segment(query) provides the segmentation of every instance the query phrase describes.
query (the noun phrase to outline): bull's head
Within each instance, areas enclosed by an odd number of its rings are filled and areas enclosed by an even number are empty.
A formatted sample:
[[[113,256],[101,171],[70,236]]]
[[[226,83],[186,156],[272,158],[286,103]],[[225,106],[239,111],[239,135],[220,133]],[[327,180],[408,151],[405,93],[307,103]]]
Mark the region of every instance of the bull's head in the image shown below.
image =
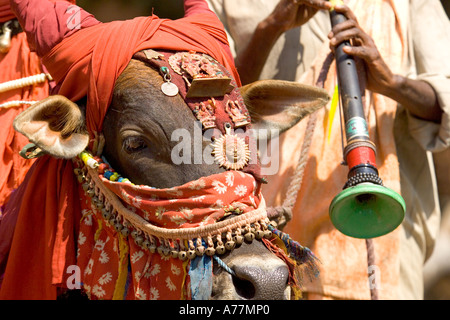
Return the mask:
[[[196,179],[224,171],[216,164],[205,163],[201,164],[187,163],[178,165],[173,163],[171,159],[172,149],[178,142],[171,140],[172,132],[181,128],[193,133],[198,122],[181,97],[168,97],[161,92],[160,87],[164,81],[159,73],[140,61],[132,60],[117,81],[112,102],[104,122],[104,130],[105,144],[104,155],[115,168],[136,183],[162,188],[174,187]],[[62,96],[51,96],[29,108],[15,119],[14,127],[40,148],[52,156],[69,159],[78,155],[88,145],[89,137],[86,131],[83,110],[75,103]],[[215,277],[213,292],[216,298],[231,298],[280,299],[288,297],[287,284],[288,270],[282,261],[269,253],[263,245],[254,241],[251,245],[245,244],[235,250],[224,260],[237,273],[235,278],[224,272]],[[307,115],[324,105],[329,98],[323,90],[292,82],[270,80],[257,82],[241,88],[242,96],[252,117],[252,123],[255,128],[271,128],[283,131],[294,125]],[[203,147],[207,148],[210,142],[202,138]],[[195,142],[191,141],[192,151]]]
[[[111,102],[103,122],[103,133],[105,144],[102,154],[114,168],[135,183],[160,188],[171,188],[204,177],[223,172],[224,168],[214,163],[194,161],[192,152],[192,160],[178,164],[173,161],[173,151],[179,141],[172,140],[173,133],[182,129],[195,138],[195,131],[199,121],[180,95],[169,96],[160,89],[165,81],[159,72],[145,62],[132,59],[116,81]],[[62,96],[51,96],[27,109],[14,120],[14,128],[25,136],[44,152],[54,157],[66,159],[73,159],[88,146],[90,137],[86,129],[85,108],[82,102],[77,104]],[[242,298],[265,299],[281,299],[290,297],[287,283],[289,271],[285,263],[273,254],[260,242],[255,241],[250,244],[244,243],[222,259],[234,271],[235,276],[221,271],[215,273],[212,297],[219,299],[238,299]],[[240,88],[240,94],[251,116],[253,129],[278,129],[281,133],[293,126],[303,118],[326,104],[328,97],[327,93],[323,90],[292,82],[267,80],[254,83]],[[202,151],[210,148],[211,140],[201,139]],[[192,151],[196,150],[195,139],[190,139],[190,146]]]

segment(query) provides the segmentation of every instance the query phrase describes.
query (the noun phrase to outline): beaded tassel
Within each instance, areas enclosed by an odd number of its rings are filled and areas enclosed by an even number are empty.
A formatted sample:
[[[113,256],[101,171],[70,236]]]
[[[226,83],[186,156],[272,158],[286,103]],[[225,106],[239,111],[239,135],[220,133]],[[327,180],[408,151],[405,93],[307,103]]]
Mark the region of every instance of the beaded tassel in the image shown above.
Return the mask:
[[[112,168],[110,168],[108,164],[103,162],[101,158],[92,156],[89,152],[84,151],[78,156],[83,162],[86,166],[91,167],[89,168],[97,169],[100,174],[103,174],[103,177],[107,179],[107,180],[128,183],[132,182],[127,178],[122,177],[119,173],[115,172]]]
[[[281,240],[284,244],[288,252],[289,256],[293,259],[300,265],[306,268],[307,273],[312,279],[311,275],[315,275],[313,276],[318,278],[319,272],[317,265],[320,261],[309,248],[301,246],[299,243],[291,239],[289,235],[275,228],[271,225],[268,225],[269,230]]]

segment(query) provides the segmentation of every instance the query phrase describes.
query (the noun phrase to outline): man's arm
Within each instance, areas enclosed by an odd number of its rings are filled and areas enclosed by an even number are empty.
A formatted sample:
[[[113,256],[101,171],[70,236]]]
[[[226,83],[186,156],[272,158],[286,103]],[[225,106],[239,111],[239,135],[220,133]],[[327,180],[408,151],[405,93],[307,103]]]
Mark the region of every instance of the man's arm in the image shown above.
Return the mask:
[[[207,2],[204,0],[184,0],[184,5],[185,17],[195,14],[200,13],[209,13],[214,14],[209,8]]]
[[[238,70],[243,84],[247,84],[252,82],[258,80],[260,75],[274,44],[283,33],[291,29],[302,25],[308,21],[319,9],[329,10],[332,6],[328,1],[318,0],[280,0],[271,14],[259,23],[247,45],[244,49],[239,52],[235,59],[235,63]]]

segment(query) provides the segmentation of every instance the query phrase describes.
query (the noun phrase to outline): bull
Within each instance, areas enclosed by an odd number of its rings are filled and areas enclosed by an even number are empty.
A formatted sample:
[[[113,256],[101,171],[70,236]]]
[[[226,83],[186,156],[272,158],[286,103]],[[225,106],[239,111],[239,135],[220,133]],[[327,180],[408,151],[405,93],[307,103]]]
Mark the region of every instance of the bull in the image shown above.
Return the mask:
[[[232,209],[221,207],[214,213],[221,212],[208,227],[205,218],[192,228],[188,223],[197,208],[189,209],[170,221],[178,225],[187,220],[184,231],[189,234],[184,238],[165,236],[174,233],[173,229],[166,230],[158,219],[165,221],[160,212],[171,211],[166,208],[158,209],[154,220],[148,219],[140,203],[160,200],[139,198],[139,204],[127,203],[128,195],[118,201],[108,197],[117,185],[124,196],[124,190],[137,190],[139,186],[148,186],[149,192],[173,192],[174,198],[167,198],[168,207],[180,199],[175,197],[186,184],[192,191],[194,182],[203,181],[229,173],[227,179],[249,178],[259,174],[244,170],[250,168],[249,160],[256,157],[256,153],[243,155],[235,145],[246,145],[253,137],[238,138],[227,125],[235,120],[234,116],[245,115],[254,129],[268,128],[285,131],[309,114],[324,106],[328,100],[328,94],[320,89],[286,81],[261,81],[239,88],[229,85],[221,95],[237,94],[237,101],[245,102],[245,107],[238,106],[237,113],[230,111],[222,132],[215,133],[212,140],[202,139],[202,150],[215,150],[211,145],[220,146],[219,137],[229,137],[235,146],[223,147],[224,159],[218,161],[218,151],[213,164],[203,159],[201,164],[195,163],[193,153],[189,162],[173,163],[173,151],[177,144],[171,137],[178,130],[182,129],[193,136],[200,120],[209,120],[199,116],[201,110],[190,107],[186,93],[178,92],[187,78],[181,76],[174,94],[161,89],[169,82],[176,83],[173,71],[168,81],[166,70],[154,62],[168,61],[157,51],[142,50],[134,54],[115,82],[103,123],[100,143],[105,146],[97,149],[97,157],[89,154],[83,160],[87,148],[92,147],[92,132],[89,128],[87,111],[90,106],[86,98],[78,99],[76,103],[61,95],[54,95],[37,103],[19,115],[14,122],[14,128],[25,136],[45,155],[42,159],[55,158],[74,163],[76,178],[80,180],[79,193],[72,195],[74,203],[84,194],[91,192],[92,200],[88,205],[78,233],[74,239],[81,248],[87,232],[91,232],[95,239],[90,254],[99,246],[111,245],[109,253],[120,251],[119,264],[127,263],[132,270],[144,254],[149,259],[144,268],[149,277],[155,272],[155,261],[166,264],[168,260],[182,261],[170,264],[172,273],[179,275],[182,268],[190,274],[190,279],[181,278],[180,283],[190,282],[190,287],[196,287],[193,262],[201,259],[213,274],[211,291],[206,290],[207,296],[200,294],[200,298],[225,299],[290,299],[291,272],[286,259],[280,259],[280,253],[266,241],[274,236],[265,224],[267,218],[253,219],[252,212],[265,212],[263,199],[253,209],[251,204],[259,193],[260,177],[252,180],[256,188],[248,196],[251,201],[236,206],[237,201],[231,203]],[[110,272],[104,273],[95,284],[90,279],[93,260],[85,257],[86,253],[78,248],[77,264],[82,265],[84,290],[92,298],[104,298],[105,294],[99,286],[110,281]],[[122,297],[126,286],[123,275],[128,273],[119,267],[117,273],[111,273],[115,283],[114,298],[122,282]],[[217,116],[220,107],[211,96],[211,91],[221,86],[215,83],[206,88],[206,104],[212,104]],[[139,291],[139,284],[134,283],[132,298],[157,298],[164,294],[160,290],[151,297]],[[222,226],[213,236],[197,236],[194,231],[200,227],[213,230],[217,226]],[[120,172],[120,176],[110,180],[106,179],[107,168],[115,168],[111,172]],[[208,194],[197,194],[188,201],[204,201]],[[165,278],[167,289],[174,290],[177,285]],[[235,227],[244,216],[252,222]],[[237,168],[231,159],[246,158]],[[214,67],[219,64],[207,55],[203,55]],[[144,279],[140,271],[133,270],[134,282],[139,274]],[[19,195],[33,186],[24,184]],[[216,183],[213,188],[220,195],[222,191]],[[109,259],[100,256],[98,266]],[[191,151],[195,149],[195,140],[190,140]],[[248,226],[252,230],[242,231],[246,241],[239,233]],[[211,257],[219,257],[211,267]],[[126,181],[112,181],[126,176]],[[112,206],[116,201],[121,210]],[[182,297],[190,297],[190,293],[183,293]],[[228,221],[233,222],[233,227],[227,226]],[[186,260],[192,264],[186,268]],[[101,177],[96,175],[101,169]],[[86,258],[85,264],[79,262]]]

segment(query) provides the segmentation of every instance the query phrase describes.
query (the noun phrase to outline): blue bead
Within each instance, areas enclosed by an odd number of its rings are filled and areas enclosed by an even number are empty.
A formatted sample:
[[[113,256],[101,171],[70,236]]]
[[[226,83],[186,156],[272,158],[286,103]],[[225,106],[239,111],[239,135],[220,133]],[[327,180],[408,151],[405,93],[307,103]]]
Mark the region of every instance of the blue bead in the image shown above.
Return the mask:
[[[105,178],[109,180],[109,179],[113,174],[113,172],[109,171],[105,171],[104,176]]]

